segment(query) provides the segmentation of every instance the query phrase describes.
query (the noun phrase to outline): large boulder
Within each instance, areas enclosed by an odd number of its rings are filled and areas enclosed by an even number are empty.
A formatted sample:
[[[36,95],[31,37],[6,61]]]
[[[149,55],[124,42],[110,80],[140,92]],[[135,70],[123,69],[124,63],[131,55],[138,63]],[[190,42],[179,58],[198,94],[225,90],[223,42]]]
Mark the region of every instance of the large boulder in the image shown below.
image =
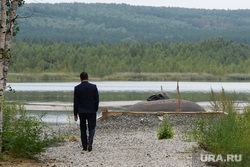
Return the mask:
[[[127,108],[126,111],[177,111],[178,109],[178,99],[163,99],[165,100],[160,100],[150,101],[140,102],[133,105]],[[180,107],[183,112],[200,112],[205,110],[199,105],[193,102],[185,100],[180,100]]]

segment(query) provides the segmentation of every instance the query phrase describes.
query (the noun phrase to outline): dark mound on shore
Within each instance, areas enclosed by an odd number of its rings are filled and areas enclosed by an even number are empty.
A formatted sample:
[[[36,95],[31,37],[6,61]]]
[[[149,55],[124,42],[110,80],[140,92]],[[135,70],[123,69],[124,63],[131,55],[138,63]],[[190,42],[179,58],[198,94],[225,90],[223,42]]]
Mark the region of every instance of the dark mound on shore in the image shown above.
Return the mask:
[[[126,111],[151,111],[149,112],[156,111],[177,111],[178,109],[178,99],[163,99],[165,100],[148,101],[144,102],[140,102],[131,106],[126,109]],[[199,105],[193,102],[185,100],[180,100],[180,107],[183,112],[200,112],[205,110]]]

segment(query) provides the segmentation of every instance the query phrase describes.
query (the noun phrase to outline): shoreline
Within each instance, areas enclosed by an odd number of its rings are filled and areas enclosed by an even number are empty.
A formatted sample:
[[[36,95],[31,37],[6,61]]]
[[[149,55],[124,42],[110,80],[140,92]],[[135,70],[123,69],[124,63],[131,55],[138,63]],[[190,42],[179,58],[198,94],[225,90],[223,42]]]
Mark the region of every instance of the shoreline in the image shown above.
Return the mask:
[[[44,115],[42,118],[42,121],[49,125],[54,126],[67,125],[65,124],[75,123],[73,119],[73,108],[71,111],[68,105],[71,103],[59,103],[61,102],[56,103],[52,103],[48,102],[50,103],[33,103],[33,105],[26,108],[28,112],[31,116]],[[197,102],[204,110],[205,108],[206,113],[208,113],[212,112],[211,105],[209,102]],[[115,101],[116,105],[122,105],[118,110],[112,110],[112,107],[109,111],[115,113],[113,112],[117,112],[117,114],[121,113],[127,107],[123,105],[124,103],[124,101]],[[249,104],[247,103],[239,103],[238,107],[238,112],[241,113],[243,112],[243,108],[247,106]],[[102,116],[102,112],[98,111],[97,115],[97,119],[98,119]],[[108,102],[104,104],[106,108],[108,103],[111,106],[113,106],[114,102]],[[138,101],[127,101],[127,103],[135,103]],[[43,106],[38,106],[42,104],[42,105],[45,105],[45,109]],[[75,122],[79,125],[79,121]],[[68,106],[66,107],[62,105],[66,105]],[[155,111],[155,115],[157,115],[156,113]],[[123,108],[123,110],[120,109]]]
[[[246,82],[250,80],[250,74],[248,73],[242,73],[220,74],[198,73],[181,73],[175,72],[169,73],[171,72],[165,73],[137,73],[127,72],[124,72],[120,73],[111,74],[101,77],[94,76],[90,76],[92,82],[93,81],[178,81],[176,80],[185,81],[215,81],[213,82],[220,81],[229,81],[227,82],[233,81],[242,82],[240,81]],[[38,73],[35,75],[31,73],[9,73],[8,76],[8,82],[70,82],[78,82],[79,80],[79,74],[77,73]]]
[[[29,111],[72,111],[73,113],[73,101],[72,103],[68,102],[69,103],[57,102],[30,102],[24,104],[25,109]],[[140,102],[144,102],[141,100],[136,100],[134,101],[114,101],[100,102],[99,107],[124,107],[133,105]],[[212,111],[211,108],[212,106],[209,101],[206,101],[202,102],[194,102],[196,103],[202,107],[206,112],[210,112]],[[246,102],[237,102],[237,107],[240,111],[241,110],[249,104]]]
[[[39,110],[46,111],[73,111],[73,101],[72,103],[68,102],[69,103],[61,102],[28,102],[30,103],[25,103],[24,108],[25,106],[26,110],[34,110],[41,111]],[[136,100],[134,101],[107,101],[101,102],[99,103],[99,107],[117,107],[128,106],[133,105],[139,102],[143,102],[140,100]]]

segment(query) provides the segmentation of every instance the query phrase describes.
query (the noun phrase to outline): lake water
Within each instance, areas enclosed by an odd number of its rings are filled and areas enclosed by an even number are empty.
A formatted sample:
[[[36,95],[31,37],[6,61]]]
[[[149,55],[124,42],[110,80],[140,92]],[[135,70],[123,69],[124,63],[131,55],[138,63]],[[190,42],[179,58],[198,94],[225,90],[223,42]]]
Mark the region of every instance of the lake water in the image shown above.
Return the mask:
[[[163,88],[163,90],[169,94],[171,98],[177,98],[177,82],[155,82],[133,81],[103,81],[93,82],[89,82],[96,84],[98,88],[100,96],[100,102],[110,102],[108,108],[118,110],[123,110],[128,106],[124,105],[111,105],[116,101],[145,101],[150,95],[162,92],[161,91],[161,85]],[[7,91],[5,97],[9,101],[16,101],[24,103],[35,103],[39,102],[48,103],[51,105],[61,103],[66,104],[68,103],[72,105],[73,99],[73,93],[74,87],[80,82],[61,82],[59,83],[8,83],[15,92],[15,93]],[[188,100],[196,102],[208,102],[211,89],[215,92],[220,93],[223,87],[228,94],[233,94],[234,90],[236,94],[236,99],[241,102],[246,102],[250,96],[250,82],[179,82],[179,87],[181,99]],[[46,122],[54,124],[68,123],[70,119],[72,123],[72,111],[42,111],[32,110],[28,112],[32,115],[45,113],[44,120]]]
[[[98,82],[91,82],[96,84],[100,92],[146,92],[161,91],[160,87],[163,86],[163,89],[168,92],[172,92],[176,91],[177,86],[177,82],[155,82],[133,81],[102,81]],[[250,93],[250,82],[179,82],[180,92],[210,92],[212,88],[216,92],[221,91],[222,87],[228,92],[236,91],[238,93]],[[67,92],[73,91],[75,86],[80,83],[76,82],[62,82],[58,83],[9,83],[10,86],[17,91],[36,91],[40,92],[44,91],[48,92],[49,91],[55,92],[60,91]]]

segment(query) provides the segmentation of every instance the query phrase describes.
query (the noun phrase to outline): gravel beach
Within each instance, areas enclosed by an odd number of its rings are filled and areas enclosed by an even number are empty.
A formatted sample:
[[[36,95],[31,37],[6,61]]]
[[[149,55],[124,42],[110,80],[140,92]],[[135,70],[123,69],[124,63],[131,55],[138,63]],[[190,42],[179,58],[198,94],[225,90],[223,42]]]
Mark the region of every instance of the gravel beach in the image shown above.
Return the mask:
[[[46,152],[39,155],[39,159],[44,162],[45,165],[49,167],[94,167],[104,166],[119,167],[164,167],[196,167],[208,166],[204,163],[200,162],[193,163],[192,161],[193,157],[192,148],[197,147],[197,143],[193,142],[183,142],[180,138],[182,132],[191,128],[194,122],[196,115],[170,115],[169,120],[174,123],[174,127],[175,135],[173,139],[168,139],[158,140],[156,132],[162,119],[155,114],[145,114],[143,115],[134,115],[112,116],[105,120],[98,119],[97,122],[96,132],[93,145],[93,149],[91,152],[83,151],[81,146],[79,125],[75,124],[70,125],[50,126],[48,132],[67,134],[71,136],[76,136],[78,140],[73,142],[68,139],[63,143],[58,146],[46,148]]]

